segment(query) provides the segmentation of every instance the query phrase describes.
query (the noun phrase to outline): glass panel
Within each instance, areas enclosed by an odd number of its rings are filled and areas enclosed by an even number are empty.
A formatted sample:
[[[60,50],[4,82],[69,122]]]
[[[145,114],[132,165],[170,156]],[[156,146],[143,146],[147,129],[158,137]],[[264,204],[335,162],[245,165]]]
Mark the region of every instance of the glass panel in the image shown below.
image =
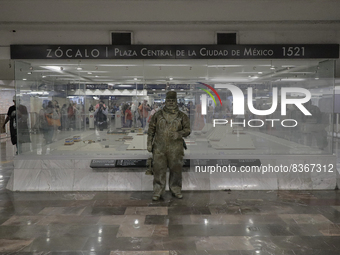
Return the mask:
[[[227,154],[280,154],[284,155],[293,154],[332,154],[332,136],[328,136],[327,132],[331,132],[334,83],[334,61],[299,61],[246,61],[209,61],[208,68],[209,84],[213,84],[222,100],[222,106],[218,101],[215,106],[208,95],[208,113],[203,117],[206,123],[214,125],[211,120],[212,112],[215,120],[215,127],[209,129],[208,141],[205,149],[212,153],[216,150],[223,150]],[[201,129],[202,123],[194,127],[198,136]],[[310,92],[311,100],[303,100]],[[203,91],[196,88],[196,93],[203,95]]]
[[[182,60],[113,60],[59,61],[33,60],[28,63],[16,61],[16,85],[19,152],[26,155],[87,155],[92,158],[97,155],[113,155],[119,158],[146,158],[149,154],[146,150],[146,134],[150,116],[163,107],[167,91],[176,91],[180,109],[189,116],[192,132],[190,136],[185,139],[188,149],[185,153],[188,158],[192,158],[209,155],[242,154],[249,155],[332,154],[334,79],[334,61],[302,60]],[[303,99],[309,91],[312,99],[304,104]],[[304,109],[313,115],[305,115]]]

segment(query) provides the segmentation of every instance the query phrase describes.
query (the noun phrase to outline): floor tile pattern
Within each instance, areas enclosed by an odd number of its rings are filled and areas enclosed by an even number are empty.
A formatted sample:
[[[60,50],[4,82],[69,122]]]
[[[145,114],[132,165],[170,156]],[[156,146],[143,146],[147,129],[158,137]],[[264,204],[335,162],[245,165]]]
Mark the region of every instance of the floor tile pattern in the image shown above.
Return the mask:
[[[152,192],[12,192],[4,189],[13,169],[13,156],[6,143],[1,143],[0,186],[0,254],[43,255],[186,255],[340,255],[340,190],[322,191],[243,191],[183,192],[184,198],[180,200],[167,193],[161,201],[152,202]]]

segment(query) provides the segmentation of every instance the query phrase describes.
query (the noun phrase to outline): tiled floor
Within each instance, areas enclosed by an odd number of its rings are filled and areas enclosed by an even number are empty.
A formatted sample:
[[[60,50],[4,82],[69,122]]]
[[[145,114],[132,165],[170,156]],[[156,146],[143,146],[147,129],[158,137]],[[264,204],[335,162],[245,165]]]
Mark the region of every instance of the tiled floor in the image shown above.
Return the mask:
[[[1,142],[0,189],[0,254],[53,254],[64,255],[68,254],[105,255],[181,255],[202,254],[245,255],[340,255],[340,191],[227,191],[205,192],[183,192],[185,199],[179,200],[167,194],[164,199],[158,202],[152,202],[150,192],[11,192],[4,189],[13,168],[13,150],[10,144]]]

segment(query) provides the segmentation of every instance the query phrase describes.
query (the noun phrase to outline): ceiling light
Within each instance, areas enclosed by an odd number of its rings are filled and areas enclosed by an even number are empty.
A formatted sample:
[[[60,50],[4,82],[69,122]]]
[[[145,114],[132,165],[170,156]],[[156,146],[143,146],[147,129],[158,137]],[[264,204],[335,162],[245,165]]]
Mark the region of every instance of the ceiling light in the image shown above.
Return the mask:
[[[318,80],[320,78],[316,77],[315,80]]]
[[[208,67],[213,67],[217,68],[224,67],[222,68],[229,67],[240,67],[243,65],[208,65]]]
[[[90,75],[93,73],[91,72],[86,73]]]
[[[58,66],[42,66],[40,67],[48,69],[52,71],[60,72],[60,70],[64,70],[60,67]]]
[[[271,66],[270,69],[274,70],[276,68],[273,66]]]
[[[46,76],[42,76],[42,78],[46,78]]]
[[[97,77],[98,77],[98,75],[94,76]]]
[[[134,78],[135,81],[137,81],[137,78]]]
[[[33,73],[31,72],[26,73],[30,75]]]
[[[80,67],[75,68],[79,71],[83,69]]]
[[[169,80],[173,80],[172,76],[171,78],[170,76]]]
[[[263,74],[263,72],[258,72],[258,74]]]
[[[26,81],[28,79],[24,78],[23,80]]]

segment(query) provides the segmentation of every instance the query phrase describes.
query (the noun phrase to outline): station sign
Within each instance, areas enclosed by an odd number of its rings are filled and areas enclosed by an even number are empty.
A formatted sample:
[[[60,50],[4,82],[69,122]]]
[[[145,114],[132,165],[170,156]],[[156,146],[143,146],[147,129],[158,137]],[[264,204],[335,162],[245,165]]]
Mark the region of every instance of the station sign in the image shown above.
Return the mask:
[[[259,45],[11,45],[11,59],[335,59],[339,58],[339,44],[263,44]]]

